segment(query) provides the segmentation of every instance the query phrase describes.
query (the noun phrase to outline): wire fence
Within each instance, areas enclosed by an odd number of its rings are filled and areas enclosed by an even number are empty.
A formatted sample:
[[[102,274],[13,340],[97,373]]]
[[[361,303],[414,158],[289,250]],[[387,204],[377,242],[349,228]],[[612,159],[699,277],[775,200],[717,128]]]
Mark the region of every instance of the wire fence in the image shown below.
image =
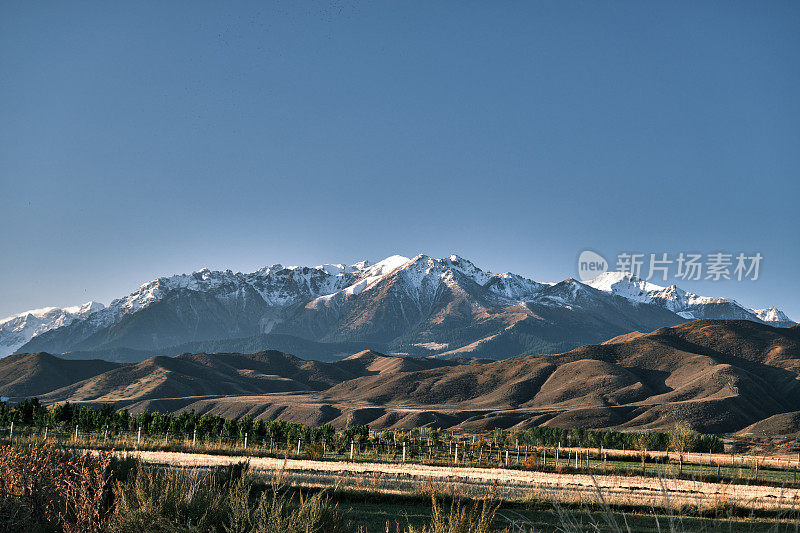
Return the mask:
[[[153,433],[139,428],[131,432],[108,427],[86,431],[79,427],[12,427],[0,428],[0,443],[18,445],[46,443],[70,448],[95,449],[177,451],[183,452],[343,461],[402,463],[487,468],[514,468],[549,472],[667,476],[742,483],[766,483],[798,486],[798,471],[800,458],[770,457],[739,454],[674,452],[521,445],[517,443],[502,445],[477,436],[455,436],[444,442],[437,442],[425,437],[395,436],[389,443],[376,438],[345,440],[343,433],[319,440],[244,434],[239,435],[207,434],[198,431]]]

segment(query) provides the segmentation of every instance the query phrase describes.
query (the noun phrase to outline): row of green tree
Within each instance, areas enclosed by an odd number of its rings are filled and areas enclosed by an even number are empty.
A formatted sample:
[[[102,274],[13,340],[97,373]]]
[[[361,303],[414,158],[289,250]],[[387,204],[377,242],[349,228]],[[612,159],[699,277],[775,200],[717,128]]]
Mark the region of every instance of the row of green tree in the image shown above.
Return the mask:
[[[662,451],[671,450],[683,452],[704,452],[721,453],[725,449],[721,439],[714,435],[703,434],[692,431],[690,427],[684,424],[679,424],[669,432],[624,432],[603,430],[569,429],[541,426],[532,427],[514,434],[514,438],[521,444],[552,446],[575,446],[597,448]]]
[[[197,436],[201,438],[242,438],[247,434],[252,439],[272,440],[277,443],[295,441],[300,438],[305,442],[318,442],[332,439],[337,436],[350,439],[367,435],[369,431],[366,426],[353,427],[338,433],[329,425],[313,427],[281,420],[268,421],[255,419],[249,415],[233,419],[211,414],[198,415],[192,411],[183,411],[178,414],[144,411],[132,416],[127,409],[116,410],[111,403],[96,407],[66,403],[53,405],[49,410],[35,398],[24,400],[13,406],[0,403],[0,425],[7,427],[13,422],[19,426],[58,427],[71,429],[76,426],[83,432],[97,431],[107,429],[112,432],[138,432],[140,428],[143,434]]]
[[[398,433],[390,431],[371,433],[367,426],[349,424],[345,429],[337,431],[329,425],[313,427],[281,420],[264,421],[248,415],[233,419],[211,414],[198,415],[192,411],[183,411],[177,414],[143,411],[134,416],[126,409],[116,410],[111,403],[96,407],[66,403],[45,407],[36,398],[22,401],[12,406],[0,402],[0,426],[7,427],[13,422],[18,426],[30,426],[73,429],[76,425],[83,432],[107,429],[112,432],[138,432],[140,428],[144,435],[150,434],[197,437],[201,439],[224,437],[238,439],[248,435],[252,442],[293,443],[300,439],[304,442],[358,443],[393,444],[411,441],[438,444],[452,440],[454,435],[434,429],[419,429]],[[668,450],[707,452],[723,452],[723,442],[716,436],[696,433],[686,426],[677,426],[671,433],[604,431],[537,426],[511,434],[500,430],[495,431],[490,440],[493,445],[507,446],[512,444],[550,446],[574,446],[615,449]]]

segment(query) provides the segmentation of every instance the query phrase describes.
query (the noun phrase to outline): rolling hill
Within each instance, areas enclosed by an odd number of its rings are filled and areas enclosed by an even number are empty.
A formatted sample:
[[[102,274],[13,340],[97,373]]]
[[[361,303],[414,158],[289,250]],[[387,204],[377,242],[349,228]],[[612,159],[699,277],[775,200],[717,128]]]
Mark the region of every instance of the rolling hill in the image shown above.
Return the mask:
[[[136,364],[112,364],[85,375],[75,374],[75,383],[53,380],[50,390],[43,391],[44,376],[58,374],[61,368],[85,368],[88,362],[63,360],[46,354],[17,355],[0,367],[0,395],[22,397],[35,390],[43,402],[71,401],[97,403],[110,402],[133,409],[192,410],[238,416],[242,414],[317,423],[365,423],[377,428],[429,425],[469,431],[547,424],[565,427],[666,429],[678,421],[687,421],[700,431],[723,433],[776,426],[784,432],[800,430],[795,413],[800,400],[800,326],[778,328],[746,320],[703,320],[658,329],[650,334],[635,334],[553,355],[542,354],[495,361],[399,357],[366,350],[332,363],[308,361],[277,351],[250,353],[189,353],[173,357],[155,357]]]
[[[0,396],[30,397],[44,394],[48,392],[104,373],[118,368],[120,364],[99,360],[83,360],[69,361],[45,353],[13,355],[0,359]]]

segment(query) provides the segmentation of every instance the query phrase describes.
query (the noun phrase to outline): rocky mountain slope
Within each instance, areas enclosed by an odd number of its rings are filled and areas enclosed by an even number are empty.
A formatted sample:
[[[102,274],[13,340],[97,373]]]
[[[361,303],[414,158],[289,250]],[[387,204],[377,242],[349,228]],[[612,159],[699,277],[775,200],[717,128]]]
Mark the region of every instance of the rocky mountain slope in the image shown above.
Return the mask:
[[[89,356],[120,360],[141,360],[152,355],[174,354],[179,346],[220,351],[279,349],[287,352],[306,343],[302,355],[329,361],[342,351],[325,348],[330,344],[415,356],[504,358],[537,353],[557,353],[634,331],[646,332],[698,318],[731,318],[783,325],[793,323],[777,309],[750,311],[732,300],[696,296],[677,287],[658,287],[626,274],[610,273],[585,284],[572,279],[553,284],[536,282],[511,273],[492,274],[455,255],[440,260],[421,255],[411,259],[395,255],[373,265],[365,261],[350,266],[286,267],[277,264],[249,274],[203,270],[192,274],[155,279],[107,306],[37,333],[16,351],[61,353],[78,352],[80,357]],[[309,343],[319,343],[317,356]]]
[[[84,305],[64,308],[50,307],[28,311],[0,320],[0,358],[15,352],[32,338],[47,331],[69,325],[74,321],[83,319],[105,307],[97,302],[89,302]]]

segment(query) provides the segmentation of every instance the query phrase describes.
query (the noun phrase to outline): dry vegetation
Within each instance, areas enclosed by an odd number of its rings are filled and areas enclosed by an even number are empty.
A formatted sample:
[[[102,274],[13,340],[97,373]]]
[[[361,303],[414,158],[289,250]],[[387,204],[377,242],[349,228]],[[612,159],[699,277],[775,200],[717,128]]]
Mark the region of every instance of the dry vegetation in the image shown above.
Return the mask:
[[[440,492],[475,497],[484,494],[497,484],[498,495],[505,501],[556,500],[563,502],[599,504],[598,489],[602,492],[604,501],[612,505],[680,509],[690,507],[700,510],[713,510],[721,506],[759,510],[792,509],[800,506],[800,489],[782,486],[736,485],[680,479],[663,475],[655,477],[540,472],[498,468],[447,467],[411,464],[357,463],[253,457],[248,460],[253,471],[268,474],[281,472],[296,486],[319,488],[331,486],[364,492],[378,492],[394,494],[416,493],[421,485],[436,486]],[[219,467],[235,463],[239,458],[214,455],[144,451],[140,452],[124,452],[121,456],[134,457],[148,463],[194,468]]]
[[[467,533],[555,531],[639,531],[641,525],[662,520],[671,532],[694,531],[698,525],[724,531],[795,531],[799,524],[794,509],[765,508],[772,522],[734,519],[738,508],[730,499],[716,506],[712,521],[687,516],[710,511],[675,502],[675,487],[669,480],[660,480],[661,503],[634,509],[633,500],[617,499],[601,478],[591,479],[584,494],[575,501],[548,491],[529,491],[527,502],[510,508],[503,489],[510,479],[488,477],[471,498],[464,498],[441,478],[415,476],[418,472],[403,472],[401,476],[412,479],[407,497],[396,493],[391,497],[412,507],[427,498],[427,508],[420,516],[390,519],[366,520],[357,508],[372,504],[371,512],[387,506],[375,484],[363,483],[358,489],[330,479],[322,491],[304,487],[294,467],[315,468],[313,464],[296,465],[291,461],[276,462],[274,470],[265,470],[257,459],[247,464],[208,455],[208,464],[168,468],[103,452],[81,455],[49,447],[4,447],[0,449],[0,531],[128,532],[163,531],[298,533],[363,531],[393,531],[397,533]],[[578,476],[566,476],[552,486],[571,484]],[[531,515],[531,511],[548,517],[543,524]],[[642,509],[665,509],[642,516]]]
[[[139,533],[147,531],[294,532],[301,533],[320,532],[343,533],[351,530],[345,517],[323,492],[306,495],[292,491],[278,483],[257,492],[254,478],[243,464],[203,472],[149,467],[134,461],[116,460],[110,454],[78,455],[48,447],[11,448],[5,446],[0,451],[0,531],[56,531],[90,533],[108,531]]]
[[[699,320],[602,345],[589,345],[558,355],[534,355],[489,363],[400,358],[367,352],[333,363],[303,360],[273,350],[251,354],[185,354],[175,357],[156,357],[134,364],[87,365],[85,361],[67,361],[44,354],[19,355],[0,361],[0,395],[17,397],[37,395],[47,405],[63,401],[93,403],[113,402],[137,414],[145,409],[176,412],[191,410],[234,418],[248,415],[265,420],[281,419],[305,424],[344,427],[348,420],[377,429],[405,429],[422,426],[445,428],[461,433],[479,433],[499,427],[514,430],[540,425],[571,428],[636,429],[665,430],[684,420],[703,433],[790,433],[800,431],[800,387],[799,380],[800,327],[779,328],[738,320]]]

